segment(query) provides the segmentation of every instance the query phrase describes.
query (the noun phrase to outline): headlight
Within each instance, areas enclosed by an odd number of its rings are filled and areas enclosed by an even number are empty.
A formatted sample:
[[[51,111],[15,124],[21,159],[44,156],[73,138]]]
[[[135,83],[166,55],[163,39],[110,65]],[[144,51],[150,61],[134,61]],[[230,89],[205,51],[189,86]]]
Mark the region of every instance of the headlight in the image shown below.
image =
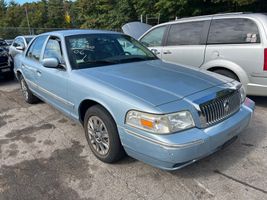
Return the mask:
[[[244,86],[242,85],[239,89],[239,90],[241,101],[242,104],[245,100],[246,98],[246,92]]]
[[[194,121],[190,112],[188,111],[183,111],[175,113],[169,114],[157,115],[159,114],[151,114],[132,110],[127,113],[126,117],[126,121],[125,123],[134,127],[154,133],[159,134],[167,134],[191,128],[195,126]]]

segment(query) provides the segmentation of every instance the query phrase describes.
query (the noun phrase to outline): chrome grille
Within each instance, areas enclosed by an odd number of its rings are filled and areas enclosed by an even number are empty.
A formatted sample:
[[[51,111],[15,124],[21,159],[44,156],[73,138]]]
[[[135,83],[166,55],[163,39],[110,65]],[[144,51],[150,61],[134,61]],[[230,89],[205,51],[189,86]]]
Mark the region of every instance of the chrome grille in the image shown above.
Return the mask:
[[[205,127],[212,125],[221,121],[226,118],[227,118],[237,112],[240,108],[240,101],[241,103],[240,96],[238,90],[233,90],[233,91],[211,100],[200,105],[201,114],[204,119],[203,121],[202,119],[202,126]]]

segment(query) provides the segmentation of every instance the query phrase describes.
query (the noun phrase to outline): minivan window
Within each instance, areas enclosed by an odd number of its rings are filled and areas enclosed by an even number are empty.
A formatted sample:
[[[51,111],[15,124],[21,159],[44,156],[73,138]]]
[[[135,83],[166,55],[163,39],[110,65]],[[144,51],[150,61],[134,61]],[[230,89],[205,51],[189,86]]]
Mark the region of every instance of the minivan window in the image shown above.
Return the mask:
[[[201,21],[197,22],[193,22],[179,23],[171,25],[171,27],[168,34],[167,45],[166,43],[167,46],[178,45],[200,45],[201,43],[201,38],[202,32],[204,25],[205,21]]]
[[[148,33],[140,40],[144,45],[148,47],[161,46],[162,44],[163,37],[166,29],[166,26],[163,26],[156,28],[152,30]]]
[[[40,58],[41,51],[44,43],[47,37],[48,36],[40,36],[36,38],[31,45],[26,55],[26,56],[30,58],[38,61]]]
[[[233,18],[235,19],[220,19],[212,20],[209,34],[208,39],[208,44],[235,44],[254,43],[260,43],[260,37],[257,25],[251,20],[249,19]]]

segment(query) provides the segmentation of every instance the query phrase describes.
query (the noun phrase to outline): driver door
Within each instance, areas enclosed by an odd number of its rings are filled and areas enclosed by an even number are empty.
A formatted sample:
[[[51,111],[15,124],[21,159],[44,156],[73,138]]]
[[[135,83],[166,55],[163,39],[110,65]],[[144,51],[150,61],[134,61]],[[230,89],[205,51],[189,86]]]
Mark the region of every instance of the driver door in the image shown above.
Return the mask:
[[[57,108],[63,112],[68,115],[73,108],[73,104],[68,100],[68,94],[67,92],[69,75],[64,63],[65,63],[62,51],[61,45],[61,41],[58,37],[50,36],[47,42],[43,52],[42,59],[51,58],[57,58],[60,64],[58,68],[54,68],[44,67],[42,64],[37,67],[36,80],[39,87],[40,93],[47,101]]]

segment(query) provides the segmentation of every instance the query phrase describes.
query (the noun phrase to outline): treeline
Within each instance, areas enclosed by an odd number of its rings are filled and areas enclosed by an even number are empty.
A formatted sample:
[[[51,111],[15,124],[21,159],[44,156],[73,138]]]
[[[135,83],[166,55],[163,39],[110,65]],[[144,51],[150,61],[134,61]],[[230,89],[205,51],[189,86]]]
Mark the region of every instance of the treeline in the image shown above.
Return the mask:
[[[28,34],[32,33],[36,34],[56,28],[89,28],[106,29],[119,30],[121,26],[125,23],[132,21],[140,20],[142,14],[144,23],[148,18],[148,23],[154,24],[158,22],[163,22],[186,16],[191,16],[211,14],[215,13],[244,11],[255,12],[267,12],[267,0],[78,0],[74,1],[60,0],[41,0],[37,2],[27,3],[21,5],[12,0],[8,3],[4,0],[0,0],[0,37],[9,38],[18,34]]]

